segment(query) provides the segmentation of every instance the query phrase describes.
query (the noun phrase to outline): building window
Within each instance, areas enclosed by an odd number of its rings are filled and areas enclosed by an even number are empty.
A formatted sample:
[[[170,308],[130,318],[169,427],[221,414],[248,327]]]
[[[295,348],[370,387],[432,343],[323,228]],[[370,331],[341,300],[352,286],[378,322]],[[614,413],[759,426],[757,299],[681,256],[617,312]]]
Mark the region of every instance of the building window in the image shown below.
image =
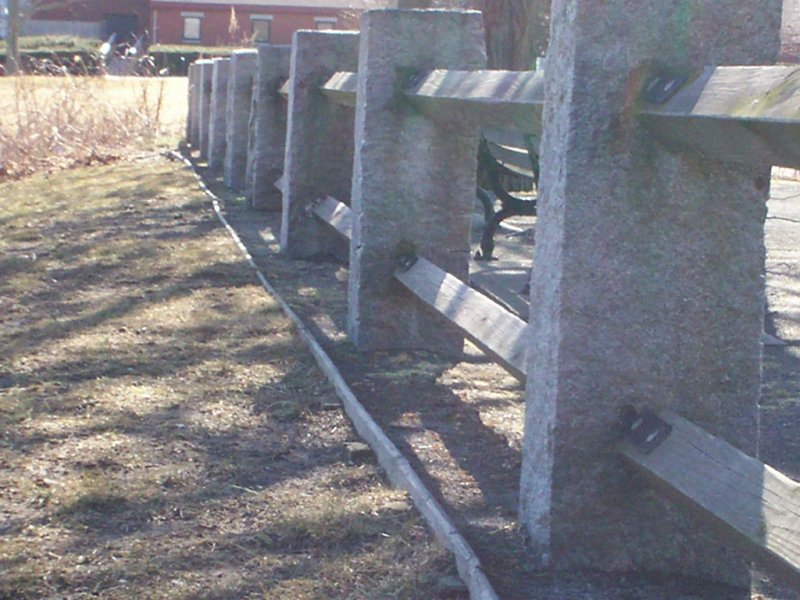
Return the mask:
[[[269,43],[270,41],[272,16],[268,15],[250,15],[251,25],[251,30],[252,40],[257,43]]]
[[[334,29],[337,21],[336,18],[328,17],[316,17],[314,19],[317,30],[327,30]]]
[[[201,38],[201,26],[203,14],[201,13],[181,13],[183,20],[183,41],[190,42],[199,42]]]

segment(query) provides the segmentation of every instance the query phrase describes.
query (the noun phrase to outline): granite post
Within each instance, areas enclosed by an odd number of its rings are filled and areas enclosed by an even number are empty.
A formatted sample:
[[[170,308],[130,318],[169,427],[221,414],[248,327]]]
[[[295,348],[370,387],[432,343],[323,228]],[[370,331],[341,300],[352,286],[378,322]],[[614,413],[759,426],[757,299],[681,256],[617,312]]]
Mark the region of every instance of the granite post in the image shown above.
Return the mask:
[[[706,156],[672,153],[644,129],[636,115],[640,94],[654,76],[665,72],[689,74],[706,65],[771,63],[778,54],[781,0],[697,0],[689,3],[654,0],[554,0],[548,53],[540,199],[531,290],[531,330],[521,488],[521,518],[541,568],[655,572],[723,581],[740,587],[742,598],[749,598],[749,563],[710,533],[708,526],[665,499],[624,466],[619,458],[620,416],[625,406],[675,411],[751,455],[757,454],[757,412],[764,299],[764,225],[770,168],[764,164],[730,165]]]
[[[210,113],[208,153],[208,168],[212,171],[221,171],[224,162],[226,143],[226,121],[228,89],[228,80],[230,64],[230,58],[218,58],[213,60],[212,91]]]
[[[251,206],[252,192],[252,172],[255,155],[255,132],[256,114],[258,110],[257,96],[258,82],[258,66],[256,66],[256,72],[253,81],[253,90],[251,96],[251,101],[247,129],[247,155],[245,169],[244,185],[243,194],[247,202],[248,206]]]
[[[282,205],[282,196],[274,184],[282,175],[285,150],[287,111],[287,102],[279,93],[280,86],[289,78],[291,46],[260,46],[258,50],[258,63],[256,81],[254,89],[254,110],[251,116],[252,126],[250,130],[246,196],[251,207],[264,210],[280,210]]]
[[[363,14],[362,21],[355,131],[356,147],[352,194],[354,218],[350,257],[348,328],[351,338],[361,350],[416,348],[455,354],[463,350],[463,335],[406,291],[392,276],[401,254],[417,253],[465,282],[468,278],[470,254],[470,225],[474,199],[479,129],[457,113],[435,122],[424,117],[403,98],[402,89],[408,86],[413,75],[433,69],[477,70],[487,66],[481,13],[473,11],[372,10]]]
[[[192,143],[192,131],[194,123],[194,91],[195,93],[194,81],[195,65],[193,63],[188,65],[187,78],[187,102],[188,106],[187,113],[187,117],[185,135],[186,142],[190,144]]]
[[[199,150],[200,130],[200,121],[199,117],[200,101],[200,80],[201,68],[200,61],[197,61],[191,65],[192,71],[192,75],[190,97],[191,121],[190,142],[193,151]]]
[[[257,62],[257,50],[237,50],[232,53],[229,72],[227,108],[226,117],[226,149],[224,163],[224,182],[227,187],[237,191],[243,191],[245,187],[245,180],[248,146],[248,128],[254,80]]]
[[[204,160],[208,158],[209,129],[211,114],[212,81],[214,64],[213,60],[198,61],[199,69],[199,77],[198,110],[199,132],[198,142],[199,150],[199,159]]]
[[[354,32],[301,30],[294,34],[291,56],[290,75],[291,88],[289,100],[284,168],[283,203],[280,248],[290,257],[301,258],[328,253],[346,255],[347,251],[334,233],[307,213],[307,208],[320,197],[331,196],[350,205],[353,147],[354,112],[352,108],[333,103],[321,93],[320,88],[336,71],[356,71],[358,67],[358,34]]]

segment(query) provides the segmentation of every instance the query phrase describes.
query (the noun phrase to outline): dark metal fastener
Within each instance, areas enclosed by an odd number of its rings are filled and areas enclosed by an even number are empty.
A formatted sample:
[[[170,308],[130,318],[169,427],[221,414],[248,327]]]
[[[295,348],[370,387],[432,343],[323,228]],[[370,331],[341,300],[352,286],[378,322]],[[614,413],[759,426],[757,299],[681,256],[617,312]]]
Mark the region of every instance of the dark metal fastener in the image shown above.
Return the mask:
[[[398,267],[401,271],[406,272],[410,270],[414,266],[418,260],[417,256],[413,254],[408,254],[401,256],[398,260]]]
[[[671,425],[659,417],[653,412],[649,410],[645,410],[640,413],[632,411],[625,417],[626,425],[626,436],[628,440],[646,455],[652,453],[671,433],[673,429]]]
[[[645,98],[648,102],[658,104],[663,104],[673,97],[686,82],[688,78],[678,75],[659,75],[650,80],[645,89]]]
[[[320,197],[312,201],[305,206],[304,212],[307,216],[313,214],[316,209],[320,206],[324,199]]]
[[[405,85],[405,89],[411,89],[417,86],[424,78],[425,74],[421,72],[413,72],[408,78]]]

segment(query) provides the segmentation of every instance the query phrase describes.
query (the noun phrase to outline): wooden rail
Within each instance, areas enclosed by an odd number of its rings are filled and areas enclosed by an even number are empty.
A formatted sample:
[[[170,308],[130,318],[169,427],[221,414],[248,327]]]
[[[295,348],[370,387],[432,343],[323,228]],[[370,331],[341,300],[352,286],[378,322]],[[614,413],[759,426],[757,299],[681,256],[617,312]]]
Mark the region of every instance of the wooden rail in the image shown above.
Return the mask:
[[[279,95],[288,100],[290,94],[291,88],[291,80],[287,79],[281,86],[278,91]]]
[[[734,66],[730,67],[708,67],[686,84],[678,87],[677,92],[663,102],[645,102],[640,113],[646,126],[666,144],[680,150],[693,150],[720,160],[750,164],[766,164],[796,168],[800,167],[800,68],[793,66]],[[664,85],[669,86],[669,78],[663,78]]]
[[[471,71],[434,70],[417,81],[413,81],[405,93],[410,102],[429,118],[436,120],[448,119],[450,115],[457,114],[462,123],[466,120],[483,128],[512,129],[522,133],[541,134],[542,126],[541,116],[544,103],[544,79],[541,72],[493,71],[489,70]]]
[[[776,470],[745,454],[729,444],[679,416],[665,412],[633,419],[629,437],[621,447],[622,454],[634,465],[679,499],[711,516],[750,548],[755,547],[763,557],[800,582],[800,485]]]
[[[393,276],[418,298],[433,308],[461,330],[466,337],[515,377],[524,382],[526,378],[526,359],[527,323],[503,307],[422,257],[415,257],[400,265]],[[352,214],[349,207],[329,196],[315,204],[312,210],[315,216],[332,227],[345,238],[352,239]]]
[[[333,102],[351,107],[355,107],[356,103],[356,94],[358,79],[358,74],[354,72],[336,72],[321,88],[322,93]]]
[[[521,382],[526,381],[526,370],[527,324],[521,319],[484,295],[422,257],[415,257],[413,264],[400,266],[394,273],[395,278],[416,296],[454,324],[477,346]]]
[[[313,205],[312,211],[318,218],[332,227],[344,238],[348,240],[352,240],[352,212],[348,206],[331,197],[326,197]]]
[[[793,66],[747,66],[743,67],[708,67],[685,84],[682,77],[671,82],[675,89],[664,102],[648,101],[648,89],[639,114],[646,126],[667,145],[683,150],[689,149],[725,161],[768,164],[800,168],[800,69]],[[432,120],[448,120],[454,113],[483,128],[505,129],[541,136],[544,99],[544,78],[542,72],[524,71],[471,71],[435,70],[425,75],[413,78],[405,94],[412,104]],[[337,72],[321,87],[321,91],[334,102],[355,107],[358,76],[355,72]],[[285,96],[289,93],[288,81],[279,92]]]

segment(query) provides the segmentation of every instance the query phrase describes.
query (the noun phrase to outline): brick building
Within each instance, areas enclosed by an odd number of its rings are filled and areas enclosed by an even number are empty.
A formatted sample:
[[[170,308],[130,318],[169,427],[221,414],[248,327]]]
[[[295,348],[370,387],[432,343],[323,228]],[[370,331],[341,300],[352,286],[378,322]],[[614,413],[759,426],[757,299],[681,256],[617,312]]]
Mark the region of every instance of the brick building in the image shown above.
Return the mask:
[[[23,25],[22,35],[64,34],[92,38],[107,39],[112,33],[116,33],[120,41],[126,41],[145,32],[148,28],[150,4],[149,0],[71,0],[59,2],[53,2],[54,8],[38,10],[34,16]]]
[[[279,44],[289,44],[294,31],[301,29],[323,29],[346,28],[356,26],[353,18],[357,10],[377,3],[373,1],[333,0],[238,0],[234,2],[221,2],[217,0],[151,0],[151,15],[150,28],[153,42],[167,44],[236,45],[253,40],[264,43]]]
[[[106,39],[115,32],[119,41],[130,41],[131,37],[147,33],[151,42],[176,44],[221,45],[238,45],[253,40],[278,44],[290,44],[292,33],[298,29],[357,28],[356,16],[362,8],[377,6],[396,6],[397,0],[238,0],[231,2],[215,0],[44,0],[45,7],[24,23],[22,35],[71,35],[91,38]],[[0,0],[0,38],[5,38],[7,0]],[[45,8],[49,1],[54,8]]]
[[[112,33],[117,33],[120,40],[147,32],[151,40],[163,43],[183,43],[236,45],[253,38],[277,44],[289,43],[293,31],[302,28],[352,28],[355,11],[376,5],[397,6],[397,0],[239,0],[235,2],[222,2],[218,0],[52,0],[57,8],[41,11],[24,24],[22,35],[63,34],[105,39]],[[784,0],[781,61],[800,62],[800,0]],[[7,0],[0,0],[0,39],[5,39],[7,28]],[[232,14],[237,26],[231,35]]]

